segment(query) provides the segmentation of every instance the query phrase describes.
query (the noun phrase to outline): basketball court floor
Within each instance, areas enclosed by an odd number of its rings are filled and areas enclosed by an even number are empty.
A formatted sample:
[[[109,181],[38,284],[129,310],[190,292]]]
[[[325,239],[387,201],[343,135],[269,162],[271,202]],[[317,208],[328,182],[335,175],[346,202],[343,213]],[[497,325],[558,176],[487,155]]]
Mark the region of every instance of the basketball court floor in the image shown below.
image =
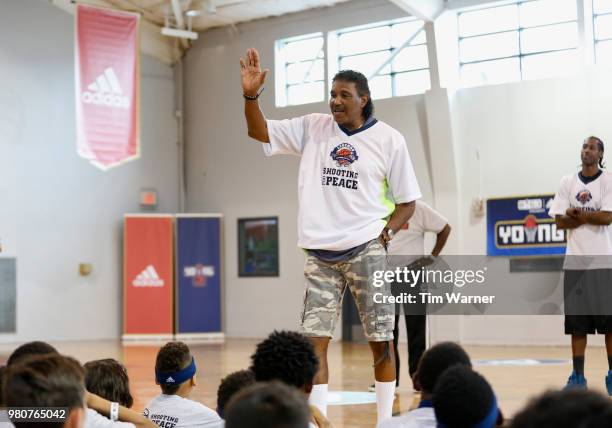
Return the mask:
[[[531,398],[548,388],[558,388],[564,385],[571,370],[570,347],[468,346],[467,350],[471,357],[476,370],[485,376],[492,385],[504,414],[509,419]],[[351,401],[370,401],[364,404],[330,404],[328,416],[334,427],[374,427],[376,422],[376,408],[372,394],[365,393],[372,382],[371,355],[367,344],[335,342],[330,345],[330,400],[334,402]],[[83,363],[93,359],[114,358],[123,362],[128,370],[132,392],[135,400],[133,409],[141,410],[159,391],[153,379],[155,357],[160,345],[123,345],[117,341],[74,342],[56,342],[52,344],[61,352],[73,356]],[[189,344],[196,358],[198,370],[197,377],[199,383],[192,398],[214,409],[216,405],[216,391],[221,379],[233,371],[248,368],[251,355],[258,341],[254,339],[230,339],[222,344]],[[587,348],[585,373],[591,388],[604,392],[604,377],[607,372],[607,362],[604,348],[591,346]],[[416,398],[408,381],[406,366],[402,365],[403,380],[394,405],[394,413],[408,411]],[[0,345],[0,363],[4,363],[13,348],[7,345]],[[405,344],[400,344],[400,357],[407,362]]]

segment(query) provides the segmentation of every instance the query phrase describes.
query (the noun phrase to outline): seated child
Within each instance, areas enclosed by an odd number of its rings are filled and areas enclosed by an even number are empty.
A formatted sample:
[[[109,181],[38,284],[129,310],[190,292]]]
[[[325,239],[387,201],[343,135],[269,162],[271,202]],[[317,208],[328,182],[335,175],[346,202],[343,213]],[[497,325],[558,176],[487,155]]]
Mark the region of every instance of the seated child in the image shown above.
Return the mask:
[[[153,399],[145,408],[144,415],[160,427],[165,428],[200,427],[215,427],[219,425],[220,418],[216,412],[200,403],[189,399],[190,393],[197,384],[196,379],[196,369],[195,360],[186,344],[179,342],[169,342],[160,349],[157,355],[155,368],[156,384],[160,385],[162,393]]]

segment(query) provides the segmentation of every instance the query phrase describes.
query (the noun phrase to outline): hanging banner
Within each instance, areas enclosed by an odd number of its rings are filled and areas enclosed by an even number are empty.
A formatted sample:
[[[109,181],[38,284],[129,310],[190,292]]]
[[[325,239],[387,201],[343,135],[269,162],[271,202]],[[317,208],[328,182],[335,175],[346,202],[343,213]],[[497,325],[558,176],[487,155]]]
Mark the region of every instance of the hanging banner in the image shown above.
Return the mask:
[[[197,338],[198,336],[210,338],[221,337],[222,325],[222,300],[221,229],[221,215],[215,214],[178,214],[176,218],[176,260],[177,266],[176,273],[177,277],[176,300],[176,331],[177,337],[186,336]]]
[[[487,199],[487,256],[524,256],[561,255],[565,254],[566,238],[565,230],[557,229],[554,219],[547,214],[555,194],[548,195],[522,196],[513,197]]]
[[[77,147],[79,155],[101,169],[105,170],[139,157],[139,77],[139,15],[135,14],[88,6],[78,5],[76,12],[76,42],[75,55]]]
[[[173,330],[173,221],[172,215],[125,215],[124,222],[124,325],[123,337],[127,339],[131,336],[152,335],[163,337],[171,337]]]

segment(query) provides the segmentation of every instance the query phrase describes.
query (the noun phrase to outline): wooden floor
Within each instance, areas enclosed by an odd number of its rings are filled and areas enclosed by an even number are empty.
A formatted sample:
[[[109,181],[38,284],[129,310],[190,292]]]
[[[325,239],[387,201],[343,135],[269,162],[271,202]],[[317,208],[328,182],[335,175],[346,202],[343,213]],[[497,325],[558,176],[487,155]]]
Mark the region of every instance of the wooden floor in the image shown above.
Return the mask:
[[[568,360],[566,364],[529,366],[478,366],[474,368],[485,376],[492,385],[504,414],[510,418],[530,397],[548,388],[559,388],[564,384],[571,370],[569,359],[569,347],[480,347],[466,347],[473,360],[490,359],[559,359]],[[123,346],[118,342],[62,342],[54,344],[61,353],[73,356],[84,363],[92,359],[115,358],[123,362],[127,366],[135,402],[134,409],[140,409],[160,391],[154,382],[154,361],[158,346]],[[197,362],[199,384],[191,398],[197,400],[214,409],[216,405],[216,390],[222,377],[236,370],[247,368],[257,340],[232,339],[223,344],[190,345]],[[330,390],[365,391],[373,381],[370,351],[366,344],[333,343],[330,347]],[[374,427],[376,420],[375,404],[348,406],[329,406],[329,418],[335,427]],[[607,372],[607,361],[604,348],[593,347],[587,350],[585,373],[591,388],[604,391],[604,378]],[[412,404],[414,398],[409,382],[402,382],[394,408],[394,412],[406,412]],[[10,346],[0,345],[0,362],[4,362],[12,350]],[[405,344],[400,351],[403,362],[407,361]],[[402,375],[408,370],[404,365]]]

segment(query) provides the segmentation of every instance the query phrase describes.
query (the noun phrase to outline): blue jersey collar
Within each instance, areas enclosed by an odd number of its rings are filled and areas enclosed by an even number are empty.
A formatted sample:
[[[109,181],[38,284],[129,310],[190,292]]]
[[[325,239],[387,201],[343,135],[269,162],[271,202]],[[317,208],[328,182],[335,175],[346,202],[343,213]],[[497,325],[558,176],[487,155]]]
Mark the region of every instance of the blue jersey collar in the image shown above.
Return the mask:
[[[377,123],[377,119],[372,116],[370,116],[360,128],[353,130],[349,130],[343,126],[339,124],[338,123],[338,127],[348,136],[351,136],[368,129]]]

